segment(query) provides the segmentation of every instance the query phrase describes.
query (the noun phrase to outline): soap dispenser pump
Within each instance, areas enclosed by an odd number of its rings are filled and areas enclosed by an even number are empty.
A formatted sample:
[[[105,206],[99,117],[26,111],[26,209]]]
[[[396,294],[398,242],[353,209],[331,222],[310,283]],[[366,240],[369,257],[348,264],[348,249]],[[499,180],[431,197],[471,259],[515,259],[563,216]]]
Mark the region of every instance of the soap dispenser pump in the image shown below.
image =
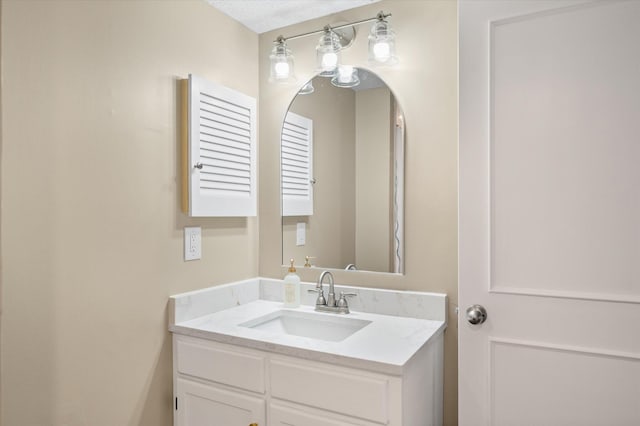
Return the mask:
[[[296,273],[296,269],[294,266],[294,259],[290,259],[290,266],[288,270],[288,274],[284,278],[284,307],[289,308],[296,308],[300,306],[300,277]]]

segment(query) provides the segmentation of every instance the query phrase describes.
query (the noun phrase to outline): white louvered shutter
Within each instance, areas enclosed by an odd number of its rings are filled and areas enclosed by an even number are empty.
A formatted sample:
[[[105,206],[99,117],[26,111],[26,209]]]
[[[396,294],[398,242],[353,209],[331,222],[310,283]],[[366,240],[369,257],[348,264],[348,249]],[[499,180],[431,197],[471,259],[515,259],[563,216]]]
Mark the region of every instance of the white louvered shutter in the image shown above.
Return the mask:
[[[189,215],[196,217],[227,216],[257,216],[257,203],[256,146],[257,142],[256,109],[256,99],[234,90],[205,80],[193,75],[189,75],[189,107],[188,164],[190,168],[189,189]]]
[[[283,216],[306,216],[313,215],[313,120],[288,111],[285,119],[281,139],[281,162],[282,178]]]

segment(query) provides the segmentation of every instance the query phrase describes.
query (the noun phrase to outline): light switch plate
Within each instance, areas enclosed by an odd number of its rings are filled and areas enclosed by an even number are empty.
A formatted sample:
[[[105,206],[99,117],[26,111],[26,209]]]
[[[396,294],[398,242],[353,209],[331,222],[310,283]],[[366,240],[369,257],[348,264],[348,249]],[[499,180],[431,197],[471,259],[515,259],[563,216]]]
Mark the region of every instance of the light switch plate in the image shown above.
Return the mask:
[[[306,241],[306,225],[303,221],[302,223],[297,223],[296,244],[298,246],[304,246]]]
[[[184,227],[184,261],[196,260],[201,259],[201,227]]]

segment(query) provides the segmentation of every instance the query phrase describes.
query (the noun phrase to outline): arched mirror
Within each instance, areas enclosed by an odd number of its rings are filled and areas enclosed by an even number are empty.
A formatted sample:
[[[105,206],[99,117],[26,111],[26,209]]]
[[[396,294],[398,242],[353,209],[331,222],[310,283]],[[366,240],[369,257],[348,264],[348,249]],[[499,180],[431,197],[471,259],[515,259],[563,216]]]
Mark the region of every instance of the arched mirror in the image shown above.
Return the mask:
[[[283,125],[281,140],[281,179],[283,264],[288,264],[290,258],[296,259],[296,265],[303,265],[307,256],[314,267],[359,270],[393,273],[404,273],[404,121],[401,109],[389,87],[372,72],[361,68],[354,68],[352,74],[342,79],[317,76],[304,85],[291,103]]]

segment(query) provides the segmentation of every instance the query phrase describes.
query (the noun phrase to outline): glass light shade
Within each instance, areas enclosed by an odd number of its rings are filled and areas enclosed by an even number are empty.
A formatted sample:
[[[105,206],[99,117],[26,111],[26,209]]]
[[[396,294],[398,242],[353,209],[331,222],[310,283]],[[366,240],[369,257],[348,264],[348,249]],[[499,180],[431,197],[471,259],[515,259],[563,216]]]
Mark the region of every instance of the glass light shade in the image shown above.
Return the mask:
[[[359,86],[360,82],[358,75],[358,71],[353,66],[345,65],[340,65],[335,76],[331,79],[331,83],[335,86],[345,88]]]
[[[316,48],[318,72],[320,76],[328,77],[332,77],[335,75],[340,62],[340,53],[341,47],[339,37],[332,30],[325,30],[324,34],[320,37],[319,42]]]
[[[388,23],[383,20],[379,20],[372,26],[370,34],[368,37],[369,43],[369,62],[373,64],[382,65],[392,65],[398,62],[395,53],[395,34]]]
[[[270,75],[269,82],[289,83],[295,81],[293,56],[283,40],[281,40],[276,42],[270,56]]]

